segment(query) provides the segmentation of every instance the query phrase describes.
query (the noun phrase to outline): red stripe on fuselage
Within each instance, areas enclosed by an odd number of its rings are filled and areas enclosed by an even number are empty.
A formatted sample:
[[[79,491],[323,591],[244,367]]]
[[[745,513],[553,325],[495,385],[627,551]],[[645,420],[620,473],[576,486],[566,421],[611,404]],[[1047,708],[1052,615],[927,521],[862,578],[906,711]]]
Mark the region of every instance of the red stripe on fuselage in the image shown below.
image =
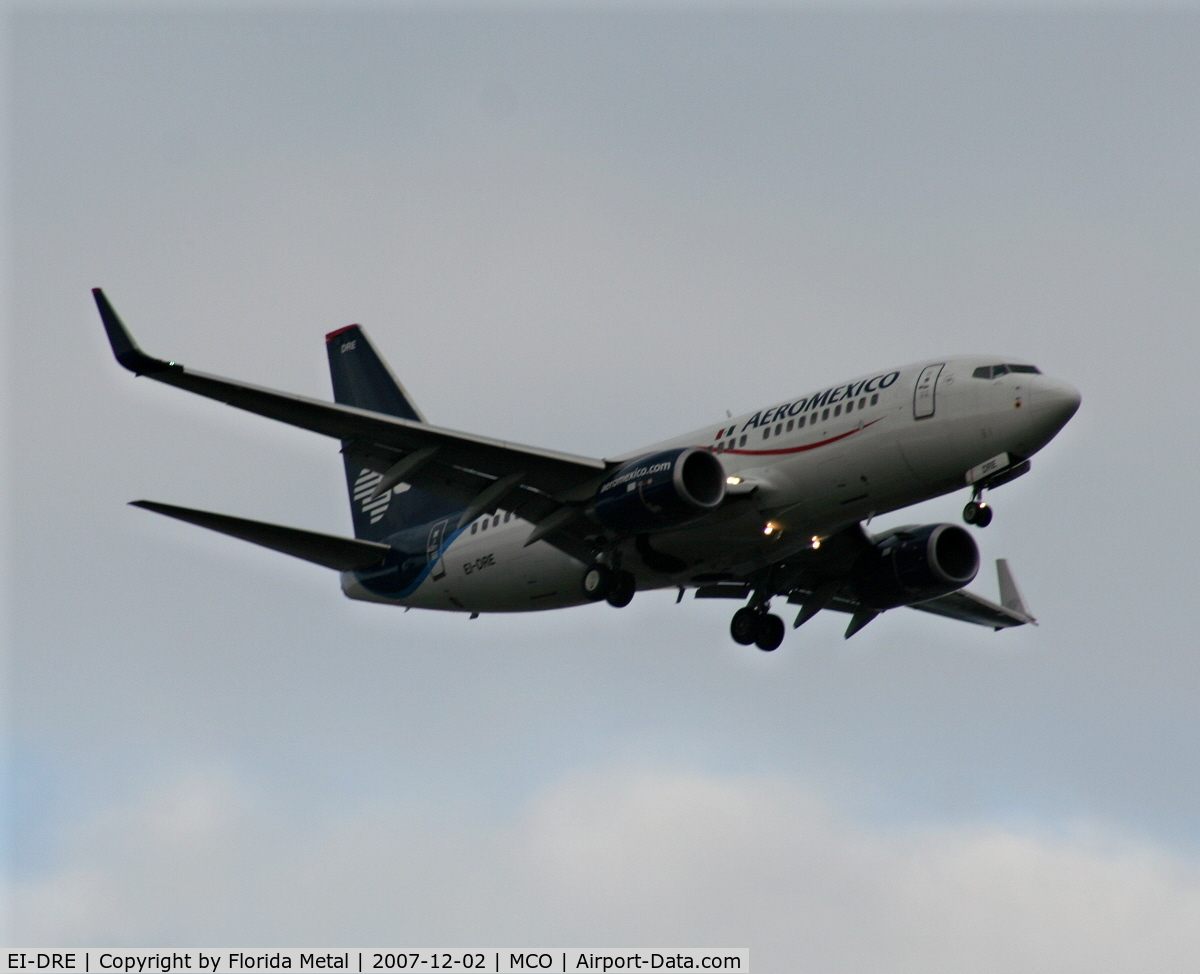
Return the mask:
[[[766,450],[727,449],[719,452],[728,454],[749,455],[759,456],[764,455],[776,455],[791,454],[809,451],[840,440],[861,431],[882,420],[883,416],[860,427],[819,442],[790,448]]]

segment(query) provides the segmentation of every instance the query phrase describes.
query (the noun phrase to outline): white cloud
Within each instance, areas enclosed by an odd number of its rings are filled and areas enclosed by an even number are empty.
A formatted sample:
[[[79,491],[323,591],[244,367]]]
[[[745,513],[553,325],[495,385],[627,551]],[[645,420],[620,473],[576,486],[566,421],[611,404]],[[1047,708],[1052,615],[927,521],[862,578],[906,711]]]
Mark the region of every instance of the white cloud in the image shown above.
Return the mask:
[[[1158,848],[1082,825],[1049,834],[988,824],[886,828],[854,820],[790,783],[772,779],[655,771],[614,771],[574,776],[531,798],[514,820],[498,824],[483,810],[465,809],[455,822],[391,810],[306,821],[251,797],[222,774],[202,773],[99,816],[72,836],[61,872],[16,888],[16,936],[23,943],[247,944],[457,944],[750,946],[756,970],[1156,972],[1193,971],[1200,962],[1200,869]]]

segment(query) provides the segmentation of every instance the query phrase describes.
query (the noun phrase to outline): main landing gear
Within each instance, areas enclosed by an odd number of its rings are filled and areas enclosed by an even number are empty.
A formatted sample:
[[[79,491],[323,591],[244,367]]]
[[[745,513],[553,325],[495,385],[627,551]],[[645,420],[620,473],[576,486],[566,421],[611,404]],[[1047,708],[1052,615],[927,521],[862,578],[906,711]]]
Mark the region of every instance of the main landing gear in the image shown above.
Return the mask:
[[[621,570],[615,570],[598,562],[589,566],[583,576],[581,584],[584,596],[590,601],[607,600],[610,605],[620,608],[629,604],[636,591],[636,581],[632,573]]]
[[[975,497],[963,508],[963,519],[965,523],[983,528],[991,523],[994,511],[984,502]]]
[[[783,620],[777,616],[768,613],[766,604],[760,606],[750,605],[738,610],[733,616],[730,627],[732,638],[741,645],[755,644],[762,650],[768,652],[774,651],[782,642],[786,631]]]

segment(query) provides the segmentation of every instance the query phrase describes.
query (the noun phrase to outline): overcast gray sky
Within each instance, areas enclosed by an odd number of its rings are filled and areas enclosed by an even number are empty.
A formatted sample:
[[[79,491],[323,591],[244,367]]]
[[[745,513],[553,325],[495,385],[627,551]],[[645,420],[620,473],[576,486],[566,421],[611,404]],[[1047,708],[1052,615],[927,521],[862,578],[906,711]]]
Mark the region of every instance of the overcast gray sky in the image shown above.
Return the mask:
[[[1200,961],[1200,661],[1197,645],[1197,311],[1200,300],[1200,15],[1191,11],[627,9],[374,10],[330,5],[302,8],[17,7],[10,17],[8,452],[11,940],[48,945],[630,944],[750,946],[756,971],[1194,971]],[[986,351],[1034,362],[1082,389],[1083,409],[1022,480],[995,492],[996,522],[978,537],[986,561],[1007,556],[1042,626],[998,634],[900,609],[843,643],[844,616],[824,613],[769,656],[730,642],[727,605],[642,593],[630,605],[474,620],[347,602],[332,573],[124,506],[139,496],[337,533],[351,531],[336,443],[130,376],[111,361],[87,289],[102,284],[148,351],[205,370],[327,399],[323,333],[360,321],[434,423],[602,457],[869,370],[943,354]],[[954,495],[886,520],[955,520],[966,497]]]

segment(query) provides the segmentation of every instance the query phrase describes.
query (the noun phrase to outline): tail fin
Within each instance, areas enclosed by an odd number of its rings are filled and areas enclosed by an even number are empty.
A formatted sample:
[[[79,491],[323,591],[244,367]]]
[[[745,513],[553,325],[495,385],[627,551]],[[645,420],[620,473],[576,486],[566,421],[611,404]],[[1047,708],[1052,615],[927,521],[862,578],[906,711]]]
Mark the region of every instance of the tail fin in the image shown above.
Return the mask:
[[[353,325],[327,334],[326,341],[335,402],[420,422],[426,421],[374,348],[361,326]],[[344,461],[356,537],[381,541],[403,530],[432,522],[462,511],[461,506],[401,483],[375,497],[371,496],[383,477],[380,472],[361,466],[347,454]]]
[[[326,338],[335,402],[425,423],[425,418],[413,404],[386,364],[374,349],[361,326],[353,325],[328,333]]]

